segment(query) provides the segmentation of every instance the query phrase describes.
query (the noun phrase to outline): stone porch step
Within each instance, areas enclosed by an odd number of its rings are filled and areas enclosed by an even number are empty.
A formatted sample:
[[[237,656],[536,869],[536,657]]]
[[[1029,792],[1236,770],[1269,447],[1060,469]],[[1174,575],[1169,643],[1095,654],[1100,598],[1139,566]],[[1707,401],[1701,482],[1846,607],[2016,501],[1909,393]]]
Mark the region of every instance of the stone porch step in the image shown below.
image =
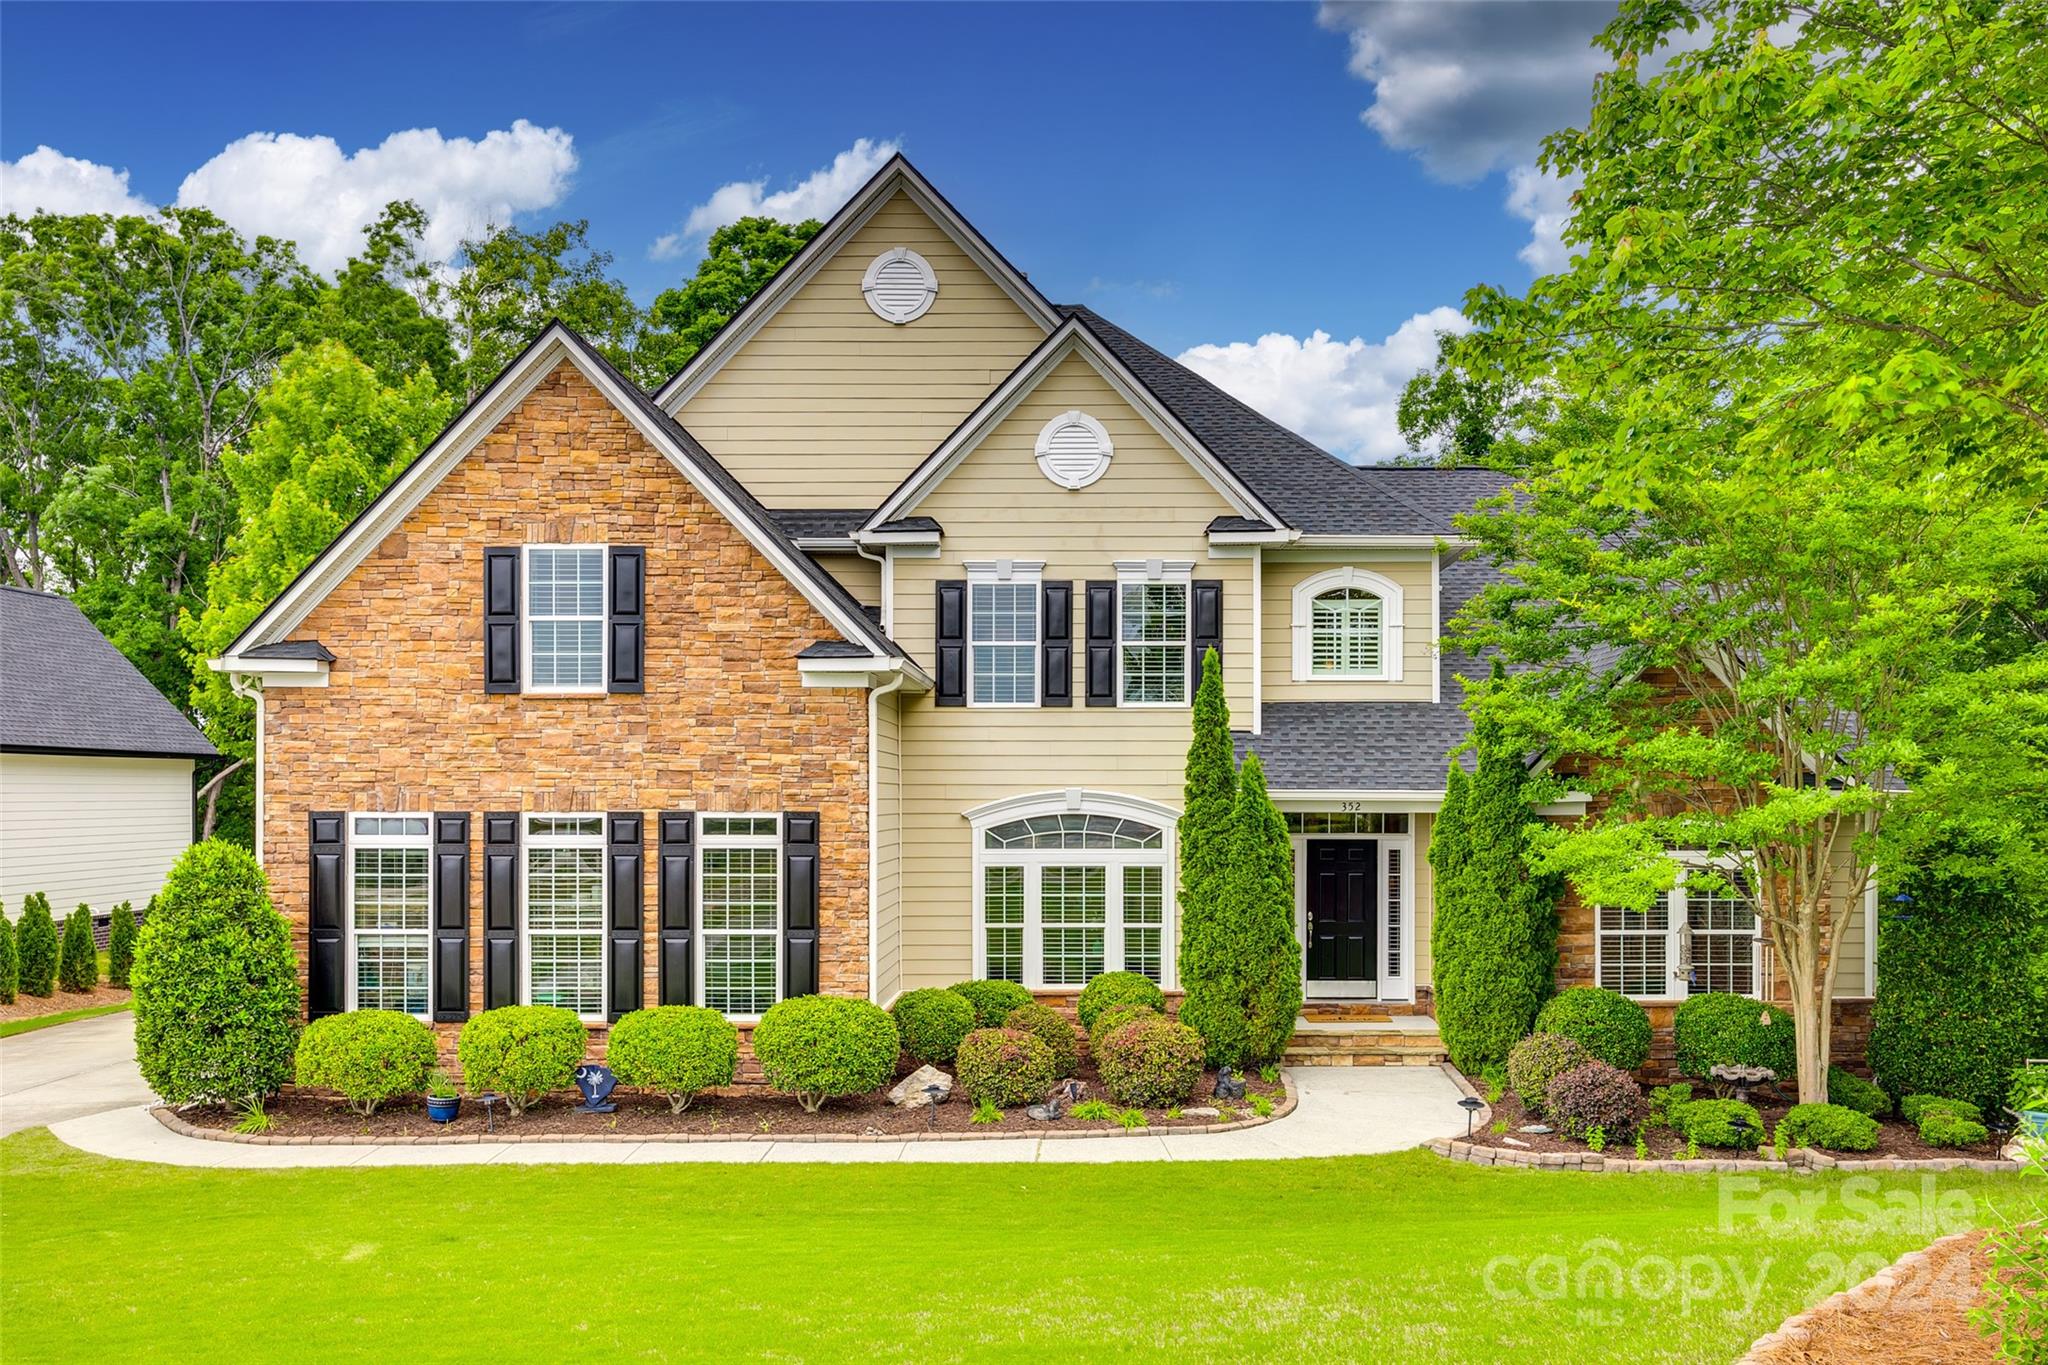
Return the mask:
[[[1283,1056],[1284,1064],[1301,1066],[1434,1065],[1448,1057],[1433,1018],[1421,1015],[1390,1015],[1382,1019],[1334,1021],[1300,1018]]]

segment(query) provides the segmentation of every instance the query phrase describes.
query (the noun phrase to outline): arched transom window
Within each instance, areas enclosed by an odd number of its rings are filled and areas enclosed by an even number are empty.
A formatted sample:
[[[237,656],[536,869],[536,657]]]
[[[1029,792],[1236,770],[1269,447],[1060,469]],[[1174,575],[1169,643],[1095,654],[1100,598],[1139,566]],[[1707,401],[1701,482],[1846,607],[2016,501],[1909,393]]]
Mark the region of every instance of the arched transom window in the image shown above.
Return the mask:
[[[1164,808],[1113,796],[1058,793],[1044,797],[1014,799],[971,813],[975,830],[977,975],[1015,981],[1032,988],[1078,988],[1105,971],[1133,970],[1165,985],[1171,980],[1173,951],[1170,834],[1174,814]]]
[[[1401,587],[1382,575],[1348,566],[1309,577],[1295,587],[1293,607],[1294,659],[1293,677],[1298,681],[1339,680],[1399,681],[1401,676],[1402,600]]]

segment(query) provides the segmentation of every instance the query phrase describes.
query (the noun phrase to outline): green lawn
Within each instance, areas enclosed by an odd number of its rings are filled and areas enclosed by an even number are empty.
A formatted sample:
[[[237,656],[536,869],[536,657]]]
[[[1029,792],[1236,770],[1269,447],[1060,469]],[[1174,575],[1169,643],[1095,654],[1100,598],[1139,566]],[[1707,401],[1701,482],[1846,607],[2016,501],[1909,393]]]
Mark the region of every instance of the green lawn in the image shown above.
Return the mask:
[[[78,1020],[131,1010],[132,1000],[118,1003],[81,1008],[43,1015],[0,1021],[0,1037],[12,1036]]]
[[[1822,1205],[1807,1219],[1748,1217],[1759,1186],[1729,1187],[1739,1212],[1724,1229],[1722,1180],[1706,1176],[1601,1176],[1478,1169],[1422,1155],[1306,1162],[1086,1166],[482,1167],[222,1173],[117,1163],[78,1154],[36,1129],[0,1143],[0,1312],[9,1364],[58,1359],[415,1360],[608,1356],[658,1360],[753,1357],[871,1361],[1099,1356],[1272,1358],[1728,1360],[1787,1315],[1944,1230],[1923,1196],[1976,1223],[2018,1193],[2003,1177],[1890,1177],[1903,1209],[1880,1215],[1884,1191],[1835,1177],[1786,1178],[1760,1187],[1788,1205],[1799,1193]],[[1616,1262],[1629,1274],[1620,1297],[1602,1297],[1578,1272]]]

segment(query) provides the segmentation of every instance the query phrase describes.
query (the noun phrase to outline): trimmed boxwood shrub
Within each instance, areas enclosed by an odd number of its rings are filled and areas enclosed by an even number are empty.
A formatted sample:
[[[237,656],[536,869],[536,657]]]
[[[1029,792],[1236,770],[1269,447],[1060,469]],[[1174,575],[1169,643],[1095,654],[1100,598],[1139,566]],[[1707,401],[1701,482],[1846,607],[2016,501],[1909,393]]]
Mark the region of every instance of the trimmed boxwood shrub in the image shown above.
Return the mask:
[[[1509,1086],[1520,1098],[1525,1108],[1537,1113],[1546,1113],[1548,1085],[1553,1078],[1593,1059],[1576,1040],[1557,1034],[1533,1033],[1516,1044],[1508,1053],[1507,1068]]]
[[[1073,1076],[1077,1068],[1079,1057],[1078,1040],[1072,1024],[1057,1011],[1043,1004],[1035,1003],[1012,1011],[1005,1019],[1003,1027],[1030,1033],[1046,1045],[1052,1056],[1056,1079]]]
[[[98,984],[97,952],[93,934],[91,908],[81,903],[66,919],[60,948],[58,984],[65,992],[84,993],[94,990]]]
[[[1164,1017],[1160,1011],[1141,1004],[1131,1003],[1112,1006],[1106,1009],[1099,1015],[1089,1033],[1091,1055],[1099,1054],[1102,1041],[1116,1028],[1135,1019]]]
[[[1874,1118],[1883,1118],[1892,1110],[1892,1098],[1879,1086],[1838,1066],[1830,1066],[1828,1073],[1828,1098],[1830,1104],[1843,1106]]]
[[[1050,1050],[1038,1037],[1018,1029],[986,1028],[973,1031],[961,1042],[957,1052],[956,1077],[968,1100],[1001,1108],[1041,1102],[1058,1079]]]
[[[1114,1100],[1123,1105],[1158,1108],[1177,1104],[1190,1097],[1202,1074],[1206,1045],[1201,1035],[1192,1028],[1163,1018],[1136,1018],[1106,1034],[1096,1059],[1099,1075]]]
[[[1163,1014],[1165,1009],[1165,996],[1160,987],[1148,977],[1133,971],[1104,972],[1090,980],[1083,989],[1077,1002],[1077,1013],[1082,1030],[1092,1033],[1099,1018],[1106,1010],[1118,1005],[1139,1004]]]
[[[910,991],[900,996],[891,1009],[904,1051],[919,1063],[951,1063],[956,1057],[959,1044],[977,1025],[976,1009],[963,995],[948,989],[927,988]]]
[[[1789,1110],[1779,1127],[1780,1142],[1789,1147],[1805,1147],[1831,1151],[1861,1152],[1875,1150],[1879,1135],[1879,1125],[1876,1119],[1856,1109],[1830,1102],[1798,1104]]]
[[[1939,1111],[1980,1123],[1984,1114],[1977,1105],[1969,1101],[1948,1098],[1931,1094],[1914,1094],[1904,1097],[1900,1106],[1902,1117],[1908,1122],[1919,1126],[1929,1112]]]
[[[621,1083],[662,1093],[676,1114],[683,1113],[702,1090],[733,1084],[737,1066],[738,1036],[736,1027],[718,1011],[702,1007],[662,1006],[626,1012],[613,1024],[606,1042],[606,1064]]]
[[[901,1046],[896,1024],[888,1013],[865,999],[814,995],[789,998],[771,1007],[753,1029],[752,1047],[772,1088],[795,1095],[806,1112],[816,1113],[829,1098],[875,1091],[893,1078]]]
[[[1984,1124],[1959,1113],[1945,1109],[1929,1109],[1917,1125],[1921,1141],[1937,1147],[1958,1147],[1974,1145],[1988,1140],[1988,1130]]]
[[[59,955],[59,939],[47,898],[42,892],[26,895],[17,928],[17,941],[19,960],[19,991],[32,996],[47,997],[53,994]]]
[[[1768,1066],[1782,1083],[1791,1081],[1796,1074],[1796,1052],[1792,1017],[1782,1009],[1745,996],[1722,993],[1709,993],[1691,996],[1676,1008],[1673,1024],[1676,1067],[1683,1074],[1709,1082],[1715,1065]]]
[[[1649,1018],[1643,1007],[1618,992],[1591,986],[1569,987],[1546,1003],[1537,1015],[1536,1031],[1567,1035],[1580,1043],[1594,1058],[1629,1073],[1641,1067],[1648,1058],[1652,1034]]]
[[[465,1023],[458,1037],[457,1055],[469,1093],[497,1092],[503,1095],[512,1114],[519,1115],[548,1093],[573,1086],[575,1069],[583,1060],[588,1044],[588,1031],[576,1013],[557,1006],[509,1006],[482,1011]]]
[[[1671,1110],[1671,1121],[1680,1134],[1702,1147],[1750,1150],[1760,1146],[1764,1126],[1757,1110],[1747,1103],[1730,1099],[1693,1100]],[[1746,1126],[1738,1128],[1735,1122],[1740,1117]]]
[[[130,982],[137,932],[137,927],[130,902],[124,901],[114,907],[110,915],[109,962],[108,982],[112,987],[128,988]]]
[[[997,980],[972,980],[954,984],[949,989],[967,1000],[974,1008],[977,1028],[998,1028],[1011,1011],[1033,1002],[1034,998],[1023,986],[1013,982]]]
[[[391,1010],[371,1009],[324,1017],[309,1024],[300,1037],[296,1055],[296,1082],[301,1086],[330,1088],[340,1094],[353,1112],[368,1118],[385,1101],[424,1090],[436,1061],[437,1048],[432,1028],[407,1014]]]
[[[1635,1129],[1641,1088],[1629,1072],[1599,1060],[1588,1061],[1552,1077],[1545,1091],[1545,1109],[1568,1137],[1583,1138],[1596,1126],[1612,1139]]]
[[[19,962],[14,925],[4,914],[4,907],[0,907],[0,1004],[12,1004],[16,1002],[19,985]]]
[[[271,903],[266,877],[248,850],[215,838],[190,847],[173,867],[140,934],[132,973],[137,1060],[146,1083],[167,1103],[248,1103],[269,1095],[290,1079],[300,1013],[298,974],[289,927]]]

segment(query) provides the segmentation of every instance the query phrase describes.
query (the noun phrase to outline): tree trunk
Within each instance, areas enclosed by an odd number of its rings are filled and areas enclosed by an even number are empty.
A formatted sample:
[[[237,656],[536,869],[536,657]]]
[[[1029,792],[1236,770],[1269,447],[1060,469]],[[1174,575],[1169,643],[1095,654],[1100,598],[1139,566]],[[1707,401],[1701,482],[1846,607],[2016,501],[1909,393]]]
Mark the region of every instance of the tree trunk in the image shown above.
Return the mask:
[[[237,760],[219,772],[201,788],[199,794],[206,802],[202,824],[201,841],[213,837],[216,823],[218,796],[226,779],[247,764],[249,760],[245,758]]]

